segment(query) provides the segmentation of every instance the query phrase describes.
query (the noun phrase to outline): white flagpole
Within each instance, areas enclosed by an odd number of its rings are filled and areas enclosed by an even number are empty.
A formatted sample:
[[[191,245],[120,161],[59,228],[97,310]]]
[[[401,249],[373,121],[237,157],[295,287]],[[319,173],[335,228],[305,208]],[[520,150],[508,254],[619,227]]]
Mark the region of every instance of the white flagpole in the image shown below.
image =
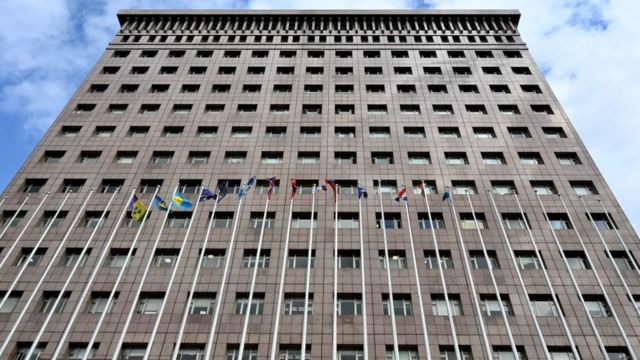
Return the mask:
[[[200,191],[197,197],[193,211],[179,251],[178,257],[173,267],[172,271],[166,291],[152,331],[150,338],[147,343],[143,360],[149,360],[149,354],[153,346],[155,339],[169,295],[170,295],[174,281],[182,259],[190,232],[199,207],[200,199],[205,186],[205,184],[201,184]]]
[[[119,272],[115,282],[107,300],[104,310],[101,314],[90,339],[86,346],[83,358],[82,360],[87,360],[90,354],[102,324],[114,301],[115,295],[118,287],[126,269],[136,248],[137,242],[146,222],[149,217],[153,202],[161,186],[157,186],[155,191],[148,204],[147,211],[145,214],[127,254],[125,261]],[[114,229],[107,245],[110,245],[116,233],[117,229]],[[99,267],[97,266],[92,274],[91,283],[95,278]],[[109,247],[105,247],[103,251],[103,259]],[[122,218],[126,212],[126,207],[121,217]],[[171,204],[169,204],[169,208],[167,210],[167,215],[169,212]],[[86,296],[85,292],[82,297]],[[88,285],[85,289],[89,289]],[[135,193],[135,187],[133,192]]]
[[[4,266],[6,262],[26,231],[40,209],[43,205],[50,193],[48,192],[45,194],[25,225],[10,248],[6,251],[4,257],[0,263],[0,270]]]
[[[541,257],[539,249],[531,229],[527,226],[526,228],[536,255],[536,258],[541,266],[542,271],[547,285],[552,296],[555,308],[558,313],[566,335],[569,341],[572,352],[576,360],[580,360],[581,358],[576,346],[564,314],[561,309],[555,289],[554,289],[545,265]],[[520,214],[523,219],[526,219],[525,214],[518,197],[514,191],[513,195],[519,210]]]
[[[478,320],[480,327],[487,359],[492,358],[492,350],[485,326],[482,312],[480,306],[479,301],[470,267],[467,249],[463,238],[453,198],[453,193],[450,192],[449,200],[451,213],[455,223],[457,231],[464,262],[470,286]],[[447,186],[447,191],[450,191]]]
[[[622,237],[611,216],[607,211],[602,203],[601,199],[597,199],[604,214],[606,214],[607,218],[612,225],[615,233],[627,256],[634,266],[635,271],[640,277],[640,266],[632,255],[627,245]]]
[[[582,238],[562,197],[563,196],[558,195],[559,198],[571,223],[574,224],[573,229],[585,254],[587,260],[591,265],[594,274],[599,287],[610,309],[612,315],[632,359],[633,360],[637,360],[634,350],[615,310],[608,294],[602,282],[594,263],[591,258]],[[609,252],[610,259],[614,261]]]
[[[536,195],[539,205],[540,205],[546,219],[553,238],[561,254],[561,256],[570,276],[572,283],[581,303],[596,339],[599,348],[603,356],[607,357],[607,352],[598,330],[589,310],[587,307],[582,293],[564,253],[563,248],[550,221],[545,208],[540,198],[540,196],[536,190]],[[559,307],[557,311],[562,311]]]
[[[460,351],[458,338],[453,317],[453,313],[449,298],[447,287],[444,275],[438,242],[435,231],[435,229],[430,207],[426,192],[426,184],[422,180],[422,189],[428,215],[435,254],[438,265],[438,269],[446,303],[449,323],[451,328],[454,347],[454,351],[456,356],[456,360],[463,360]]]
[[[123,210],[106,245],[104,247],[92,272],[88,282],[85,286],[81,295],[77,302],[80,306],[76,306],[69,320],[68,320],[61,339],[60,339],[52,357],[53,360],[57,359],[65,344],[66,339],[84,302],[86,296],[90,290],[97,273],[101,268],[101,264],[107,252],[109,251],[111,243],[116,233],[121,221],[125,216],[128,205],[136,190],[136,187],[134,187],[131,194],[127,199]]]
[[[199,276],[204,258],[208,243],[218,204],[217,199],[213,199],[214,203],[214,207],[212,211],[211,218],[208,225],[207,230],[202,246],[192,283],[190,289],[189,295],[185,306],[185,310],[182,318],[178,335],[172,357],[172,360],[176,360],[177,359],[189,313],[190,305],[192,301]]]
[[[363,328],[363,350],[364,360],[368,360],[368,340],[367,317],[366,305],[367,305],[366,299],[365,276],[365,258],[364,260],[365,253],[363,233],[362,204],[361,198],[359,198],[358,201],[359,218],[358,216],[359,227],[360,249],[360,267],[362,295],[362,306]],[[334,306],[333,312],[337,312],[337,306]]]
[[[86,255],[95,235],[100,227],[101,227],[109,209],[115,197],[120,192],[118,187],[111,196],[99,219],[97,226],[95,226],[80,253],[78,258],[74,264],[72,269],[66,280],[55,301],[53,306],[53,310],[57,308],[72,279],[76,272],[80,267],[83,261],[83,257]],[[33,341],[26,358],[29,359],[35,350],[42,336],[55,312],[51,310],[48,314],[38,333]],[[77,307],[81,307],[83,303],[78,303]]]
[[[69,197],[71,193],[67,193],[63,201],[58,208],[52,219],[46,227],[43,233],[40,237],[36,244],[31,251],[29,255],[22,265],[17,275],[15,276],[9,289],[8,289],[0,302],[0,309],[2,307],[20,279],[26,269],[28,265],[32,260],[34,255],[42,243],[45,237],[48,233],[53,224],[58,216]],[[6,341],[0,350],[0,355],[4,352],[4,348],[6,345]]]
[[[250,316],[251,314],[251,309],[255,288],[255,284],[257,277],[260,261],[261,252],[265,228],[269,202],[270,202],[269,196],[267,195],[264,209],[262,222],[258,245],[256,253],[256,257],[254,265],[253,270],[250,289],[246,311],[243,326],[239,348],[238,359],[242,359],[246,340]]]
[[[170,195],[172,200],[169,204],[160,228],[149,255],[149,258],[145,267],[142,277],[139,282],[137,289],[126,320],[122,330],[115,350],[112,357],[112,360],[118,360],[119,354],[132,319],[134,313],[135,313],[139,298],[150,268],[153,262],[155,254],[172,207],[173,201],[173,197],[177,191],[179,185],[176,185]],[[85,354],[86,357],[92,348],[87,348],[89,349]],[[153,205],[153,198],[151,203]]]
[[[281,308],[283,300],[284,289],[286,269],[287,265],[288,249],[290,237],[291,221],[292,223],[293,197],[290,201],[289,214],[288,221],[283,253],[282,270],[280,281],[278,300],[277,301],[276,314],[271,351],[270,360],[276,360],[277,349],[277,345],[280,321],[281,312]],[[306,313],[306,306],[305,311]]]
[[[93,188],[87,196],[57,247],[52,258],[47,265],[45,270],[32,291],[26,303],[5,339],[0,349],[0,356],[3,354],[16,330],[34,299],[38,294],[40,287],[45,280],[49,272],[58,258],[59,254],[63,249],[65,243],[75,226],[77,222],[82,215],[86,206],[94,191]],[[7,291],[5,298],[10,294],[22,274],[22,271],[16,278],[11,288]],[[26,265],[30,262],[34,253],[40,245],[39,243],[33,250],[28,261],[23,264],[22,270],[26,269]],[[55,220],[56,215],[51,221],[46,229],[48,230]],[[56,309],[55,305],[51,310],[52,314]],[[41,239],[43,239],[47,232],[46,230]],[[0,307],[4,304],[5,299],[4,298]]]
[[[497,283],[494,272],[493,266],[490,260],[486,246],[484,241],[470,196],[468,189],[466,195],[470,208],[482,249],[483,255],[487,264],[493,288],[498,301],[501,313],[506,329],[512,351],[516,360],[520,360],[520,356],[518,352],[508,318]]]
[[[383,202],[382,197],[382,181],[378,178],[378,192],[380,204],[381,214],[380,224],[383,231],[384,249],[384,259],[388,284],[389,295],[388,300],[389,301],[388,310],[391,317],[392,326],[393,346],[394,359],[400,359],[395,314],[392,282],[390,269],[388,243],[386,231],[386,227]],[[366,289],[362,289],[364,293]]]
[[[533,319],[534,324],[544,352],[547,360],[552,360],[551,355],[549,352],[545,339],[537,319],[533,306],[529,297],[529,293],[523,279],[522,275],[512,248],[511,243],[501,219],[500,214],[492,194],[491,190],[487,190],[496,216],[496,220],[499,224],[513,264],[517,274],[519,282],[525,295],[528,307]],[[530,227],[524,215],[522,218],[526,228]]]
[[[333,351],[337,353],[337,313],[338,283],[338,275],[337,271],[338,267],[338,197],[339,189],[337,184],[335,184],[335,195],[334,226],[334,249],[333,253],[334,257],[333,296],[333,311],[332,318],[333,322],[332,337],[332,341]],[[363,287],[362,292],[366,291]],[[304,341],[302,347],[305,347]],[[311,246],[308,250],[311,251]],[[305,325],[306,327],[306,320]]]
[[[308,249],[308,257],[306,273],[305,288],[304,313],[303,314],[303,326],[301,346],[301,360],[306,360],[306,348],[307,328],[309,301],[310,282],[311,264],[312,249],[313,239],[314,217],[315,208],[316,190],[316,185],[314,184],[312,188],[312,203],[310,219],[311,222],[309,234]]]
[[[604,238],[601,233],[600,229],[596,225],[595,221],[590,213],[582,196],[578,196],[589,219],[597,234],[599,239],[601,242],[615,270],[617,275],[621,281],[629,299],[633,299],[633,295],[630,290],[627,283],[622,274]],[[634,306],[636,312],[640,317],[640,307]],[[614,225],[612,222],[611,224],[612,228]]]
[[[408,201],[403,200],[406,214],[407,220],[411,251],[412,253],[414,269],[414,275],[416,280],[417,292],[420,310],[420,315],[426,352],[426,359],[431,359],[431,353],[427,330],[426,319],[424,311],[424,302],[423,302],[421,286],[416,254],[414,240],[411,227],[411,218],[409,212],[408,205]]]
[[[237,228],[240,216],[240,212],[243,200],[245,196],[239,198],[239,200],[235,216],[230,242],[228,248],[228,254],[225,255],[225,266],[216,300],[216,305],[208,338],[206,347],[204,360],[209,360],[214,346],[214,340],[216,333],[216,329],[221,307],[224,299],[224,293],[228,276],[228,274],[233,254]]]
[[[2,239],[5,234],[6,233],[13,222],[17,217],[25,204],[29,199],[31,196],[31,194],[27,194],[27,195],[19,207],[15,212],[4,228],[0,234],[0,239]],[[6,199],[6,196],[3,200],[3,203]]]
[[[1,202],[0,200],[0,207],[2,207],[2,204],[3,206],[7,198],[7,196],[4,196],[2,200]]]

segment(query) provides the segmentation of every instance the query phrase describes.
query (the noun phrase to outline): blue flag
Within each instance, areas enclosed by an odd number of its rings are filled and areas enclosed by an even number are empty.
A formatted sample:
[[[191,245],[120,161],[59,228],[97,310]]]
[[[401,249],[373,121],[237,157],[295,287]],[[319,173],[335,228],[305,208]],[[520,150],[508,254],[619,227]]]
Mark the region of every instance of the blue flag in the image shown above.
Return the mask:
[[[201,194],[200,197],[199,202],[203,202],[208,200],[213,199],[215,200],[217,197],[218,196],[208,189],[204,188],[206,189],[203,189]]]
[[[447,201],[451,202],[452,198],[451,200],[451,195],[449,191],[445,191],[443,194],[442,199],[442,201]]]
[[[152,205],[154,207],[161,211],[167,211],[168,209],[168,207],[166,203],[160,196],[156,195],[153,200]]]
[[[176,191],[173,196],[172,201],[173,204],[179,208],[182,209],[187,210],[185,209],[190,209],[193,205],[184,195],[177,191]]]
[[[256,180],[256,176],[253,176],[249,178],[246,183],[242,185],[238,193],[238,197],[241,199],[245,196],[248,191],[255,185]]]
[[[368,194],[365,188],[359,183],[358,182],[357,191],[357,195],[359,200],[364,197],[365,198],[367,198]]]
[[[218,186],[218,191],[216,203],[220,203],[227,194],[228,192],[228,181],[224,181],[226,182],[219,183]]]

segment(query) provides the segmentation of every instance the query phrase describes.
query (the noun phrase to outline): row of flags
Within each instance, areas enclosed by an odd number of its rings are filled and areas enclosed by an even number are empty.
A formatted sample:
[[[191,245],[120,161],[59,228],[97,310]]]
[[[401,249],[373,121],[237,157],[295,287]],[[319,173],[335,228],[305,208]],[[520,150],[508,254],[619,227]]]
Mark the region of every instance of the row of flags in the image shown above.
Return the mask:
[[[198,202],[204,202],[211,200],[219,203],[228,195],[228,181],[218,184],[216,193],[207,188],[202,189]],[[147,213],[147,208],[143,202],[134,194],[129,203],[128,207],[131,212],[131,218],[135,221],[141,222]],[[183,194],[176,190],[173,195],[171,201],[171,205],[183,210],[187,210],[193,208],[193,203]],[[337,199],[337,181],[333,178],[327,178],[323,180],[326,183],[315,188],[315,192],[327,192],[330,187],[332,189],[334,201]],[[256,176],[252,176],[239,188],[237,196],[241,199],[253,188],[257,180]],[[161,211],[168,211],[169,207],[166,201],[156,194],[153,200],[151,206]],[[268,184],[267,197],[270,201],[276,184],[277,178],[274,176],[266,178]],[[394,200],[397,202],[404,201],[408,201],[407,187],[403,185]],[[368,194],[365,188],[358,182],[357,189],[357,199],[367,198]],[[298,186],[295,178],[290,179],[291,193],[291,200],[298,194]],[[451,195],[448,190],[443,193],[442,201],[451,201]],[[420,196],[426,196],[426,190],[421,183],[419,186]]]

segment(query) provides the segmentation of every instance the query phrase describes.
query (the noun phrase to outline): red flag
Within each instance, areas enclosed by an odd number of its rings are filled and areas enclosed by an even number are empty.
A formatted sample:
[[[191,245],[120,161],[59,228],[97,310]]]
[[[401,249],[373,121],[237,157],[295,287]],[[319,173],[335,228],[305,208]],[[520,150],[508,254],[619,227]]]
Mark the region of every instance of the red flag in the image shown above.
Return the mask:
[[[337,191],[336,185],[336,180],[333,178],[327,178],[329,179],[325,179],[325,183],[332,188],[333,192],[334,201],[336,201]]]
[[[403,185],[401,190],[399,191],[397,196],[395,199],[396,202],[399,202],[401,198],[402,199],[405,201],[408,201],[407,191],[405,186]]]
[[[297,192],[298,188],[296,183],[296,179],[292,179],[294,178],[290,179],[291,187],[292,187],[291,194],[291,198],[292,200],[295,196]]]
[[[268,182],[268,186],[267,196],[270,201],[273,193],[273,190],[276,185],[276,177],[274,176],[266,179]]]

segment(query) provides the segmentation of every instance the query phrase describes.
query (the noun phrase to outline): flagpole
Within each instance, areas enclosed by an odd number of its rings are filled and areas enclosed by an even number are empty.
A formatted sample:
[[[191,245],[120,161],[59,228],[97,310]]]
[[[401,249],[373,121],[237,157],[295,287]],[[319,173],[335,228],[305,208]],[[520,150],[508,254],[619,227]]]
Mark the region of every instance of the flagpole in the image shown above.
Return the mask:
[[[500,225],[501,232],[505,240],[509,254],[517,274],[518,279],[526,298],[528,308],[532,316],[535,328],[541,343],[545,356],[547,360],[552,360],[552,358],[548,348],[538,321],[526,286],[519,267],[509,238],[506,231],[502,220],[501,219],[499,211],[491,190],[487,190],[490,198],[491,202],[497,221]],[[527,229],[529,226],[527,220],[523,215],[522,219]]]
[[[0,200],[0,207],[2,207],[2,204],[3,206],[6,201],[7,197],[8,196],[4,196],[2,200],[1,202]]]
[[[466,271],[468,276],[468,280],[471,288],[479,324],[481,329],[481,333],[487,358],[491,358],[493,353],[491,347],[486,330],[481,309],[479,303],[478,295],[476,291],[472,273],[470,267],[468,255],[465,243],[462,234],[457,215],[457,213],[453,199],[453,195],[451,192],[449,198],[450,207],[457,231]],[[448,186],[446,191],[449,191]]]
[[[167,220],[171,210],[173,202],[173,198],[178,189],[179,185],[176,185],[171,195],[172,201],[169,202],[167,209],[154,243],[150,252],[149,257],[136,291],[134,299],[132,303],[123,328],[120,335],[117,345],[112,357],[112,360],[117,360],[133,316],[136,310],[140,295],[149,271],[154,259],[154,255],[156,251],[163,232],[166,226]],[[85,353],[85,357],[91,349]],[[153,198],[151,203],[153,205]],[[148,207],[147,213],[150,209]],[[146,349],[145,354],[146,356]]]
[[[208,225],[207,230],[202,246],[190,289],[188,297],[178,333],[178,335],[172,357],[172,360],[176,360],[178,355],[187,321],[189,313],[190,305],[192,301],[204,258],[214,219],[218,204],[217,199],[214,199],[214,207],[212,211],[211,218]]]
[[[248,302],[245,315],[238,355],[238,359],[242,359],[247,335],[249,321],[251,313],[251,309],[255,288],[255,284],[257,277],[258,270],[260,262],[261,251],[262,247],[267,215],[268,207],[270,200],[268,195],[263,212],[263,216],[258,244],[251,282],[249,295]]]
[[[512,351],[516,360],[520,360],[520,356],[518,352],[508,318],[497,283],[494,272],[493,265],[490,260],[482,234],[472,202],[471,197],[467,189],[466,195],[479,239],[482,249],[483,255],[487,264],[492,284],[499,306],[500,310],[507,332],[508,337]]]
[[[32,291],[25,305],[14,323],[0,348],[0,356],[3,354],[17,328],[32,302],[38,294],[40,286],[41,286],[57,259],[74,227],[81,216],[86,206],[94,191],[92,189],[87,196],[59,244],[58,244],[55,252],[37,283],[35,287]],[[40,245],[41,241],[39,242],[32,251],[27,262],[24,263],[20,273],[15,279],[10,288],[5,295],[5,297],[0,305],[1,308],[9,294],[13,291],[14,287],[17,283],[26,267],[31,260],[33,255]],[[46,236],[47,232],[55,221],[56,215],[50,222],[44,234],[42,235],[41,240]],[[50,312],[55,312],[56,308],[54,307]],[[70,194],[67,194],[66,200]]]
[[[631,262],[634,266],[635,271],[640,277],[640,267],[635,259],[632,255],[627,245],[623,239],[611,216],[607,211],[602,203],[603,202],[599,198],[598,201],[602,210],[611,224],[616,235],[626,254]]]
[[[14,289],[26,269],[28,265],[32,260],[34,255],[42,243],[59,214],[66,203],[71,193],[67,193],[63,201],[58,208],[53,217],[49,222],[44,231],[24,262],[21,267],[18,273],[14,278],[10,287],[6,292],[0,302],[0,308],[3,307],[10,294]],[[7,343],[6,341],[0,350],[0,356],[4,351]]]
[[[423,180],[422,183],[422,190],[427,210],[435,253],[441,282],[443,289],[446,304],[449,323],[451,328],[454,347],[454,351],[456,356],[456,360],[463,360],[460,352],[458,339],[454,321],[452,308],[450,302],[443,269],[438,242],[436,236],[434,224],[429,203],[426,192],[426,186]]]
[[[308,318],[309,299],[310,283],[311,262],[312,250],[313,239],[314,217],[315,208],[316,190],[316,184],[313,184],[312,191],[312,203],[310,219],[310,229],[309,233],[307,265],[306,273],[305,288],[304,313],[303,314],[303,328],[301,346],[301,359],[305,359],[306,353],[306,342],[308,326],[307,324]],[[335,353],[335,347],[332,351],[332,353]]]
[[[43,205],[50,193],[46,192],[40,202],[19,234],[16,238],[12,245],[6,252],[3,259],[0,262],[0,270],[4,266],[7,260],[9,259],[10,255],[17,245],[26,231],[40,209]]]
[[[427,330],[426,319],[424,311],[424,305],[422,295],[421,285],[419,279],[419,273],[417,261],[417,256],[415,251],[415,247],[414,240],[411,227],[411,218],[409,212],[408,205],[408,201],[404,201],[405,213],[406,213],[410,243],[411,250],[413,259],[414,271],[414,275],[416,280],[417,292],[420,310],[421,323],[422,327],[425,344],[426,354],[426,359],[431,359],[431,353]]]
[[[632,360],[638,360],[628,337],[613,306],[609,296],[603,284],[593,261],[576,226],[574,224],[573,229],[584,252],[587,260],[592,266],[592,270],[602,294],[605,299],[616,324],[622,336],[624,342],[629,351]],[[575,224],[569,211],[561,195],[558,196],[561,202],[570,222]],[[608,256],[612,256],[609,252]],[[609,258],[613,261],[612,257]],[[590,214],[588,213],[590,218]]]
[[[103,250],[98,258],[98,261],[92,272],[88,282],[85,287],[77,303],[82,304],[84,303],[84,299],[90,290],[97,273],[101,268],[101,263],[109,249],[112,241],[119,226],[121,221],[124,217],[130,200],[133,196],[137,188],[134,187],[129,198],[126,199],[125,205],[116,224],[107,244],[104,246]],[[62,337],[60,339],[52,357],[53,360],[57,359],[64,346],[67,337],[82,306],[76,306],[72,314],[65,327]]]
[[[27,201],[31,196],[31,194],[27,194],[25,198],[19,207],[15,212],[0,234],[0,239],[2,239],[15,219],[16,219],[23,207]],[[5,197],[2,202],[3,204],[6,199],[6,195]]]
[[[360,194],[357,195],[359,196],[358,203],[358,209],[359,213],[358,219],[359,227],[360,249],[360,269],[362,293],[362,306],[363,328],[363,350],[364,360],[368,360],[368,331],[367,324],[366,299],[365,276],[365,263],[364,258],[365,254],[362,221],[363,223],[362,214],[362,202]],[[337,306],[332,310],[337,313]]]
[[[391,319],[392,325],[393,347],[394,359],[400,359],[395,314],[392,282],[390,268],[388,244],[386,230],[386,226],[381,186],[382,188],[382,181],[378,178],[378,192],[380,204],[381,214],[380,224],[383,231],[384,251],[384,259],[388,284],[389,294],[388,302],[389,301],[388,309]]]
[[[148,360],[150,351],[152,349],[162,316],[178,270],[181,262],[182,257],[185,251],[185,247],[195,218],[199,207],[200,200],[205,184],[201,184],[200,190],[186,231],[179,251],[177,259],[173,267],[165,295],[157,315],[156,319],[150,338],[147,343],[143,360]],[[151,260],[148,264],[149,266],[152,262]],[[154,246],[154,254],[156,249]],[[167,211],[167,217],[169,212]],[[153,254],[151,258],[153,260]]]
[[[568,271],[573,286],[584,310],[597,342],[600,350],[603,356],[607,357],[607,352],[598,330],[589,310],[586,305],[583,295],[571,268],[567,260],[562,246],[558,238],[547,214],[545,206],[543,204],[537,191],[535,192],[538,202],[543,212],[549,228],[563,260],[563,262]],[[561,311],[560,307],[557,311]]]
[[[220,311],[224,297],[224,292],[226,285],[229,269],[233,254],[237,228],[240,216],[240,212],[244,197],[244,196],[239,199],[236,211],[232,232],[228,249],[228,254],[226,254],[225,265],[224,271],[221,279],[222,281],[220,285],[218,293],[216,297],[216,305],[213,318],[212,323],[207,342],[204,360],[210,360],[214,338],[216,334],[216,328]]]
[[[80,253],[78,258],[74,264],[72,269],[66,280],[55,301],[53,306],[53,310],[57,308],[73,277],[78,269],[82,266],[83,258],[87,253],[92,242],[99,228],[101,227],[109,209],[115,197],[120,192],[118,187],[111,196],[99,219],[97,226],[95,226]],[[48,314],[38,333],[33,341],[28,353],[27,354],[26,359],[30,359],[47,327],[55,312],[51,310]],[[76,307],[81,307],[82,303],[78,302]]]
[[[566,335],[569,341],[572,353],[577,360],[581,359],[580,355],[577,349],[572,335],[565,317],[560,306],[555,289],[554,289],[546,268],[544,263],[541,257],[540,252],[531,229],[528,225],[526,229],[530,239],[536,255],[536,258],[540,265],[547,285],[552,296],[554,305],[560,317]],[[518,197],[515,191],[512,192],[522,218],[527,219]]]
[[[271,348],[270,360],[276,360],[277,347],[277,343],[279,330],[281,311],[281,307],[283,300],[285,278],[287,263],[288,249],[290,237],[290,233],[292,218],[292,212],[293,208],[294,198],[292,197],[290,201],[288,222],[283,253],[282,270],[280,281],[279,291],[276,310],[276,316],[274,328],[273,337]],[[305,306],[305,314],[306,312],[306,304]]]
[[[334,191],[335,195],[334,226],[334,267],[333,300],[333,340],[332,344],[333,346],[334,352],[337,352],[337,312],[338,282],[338,275],[337,271],[338,265],[338,203],[339,187],[336,183]],[[362,288],[362,292],[366,291]]]

